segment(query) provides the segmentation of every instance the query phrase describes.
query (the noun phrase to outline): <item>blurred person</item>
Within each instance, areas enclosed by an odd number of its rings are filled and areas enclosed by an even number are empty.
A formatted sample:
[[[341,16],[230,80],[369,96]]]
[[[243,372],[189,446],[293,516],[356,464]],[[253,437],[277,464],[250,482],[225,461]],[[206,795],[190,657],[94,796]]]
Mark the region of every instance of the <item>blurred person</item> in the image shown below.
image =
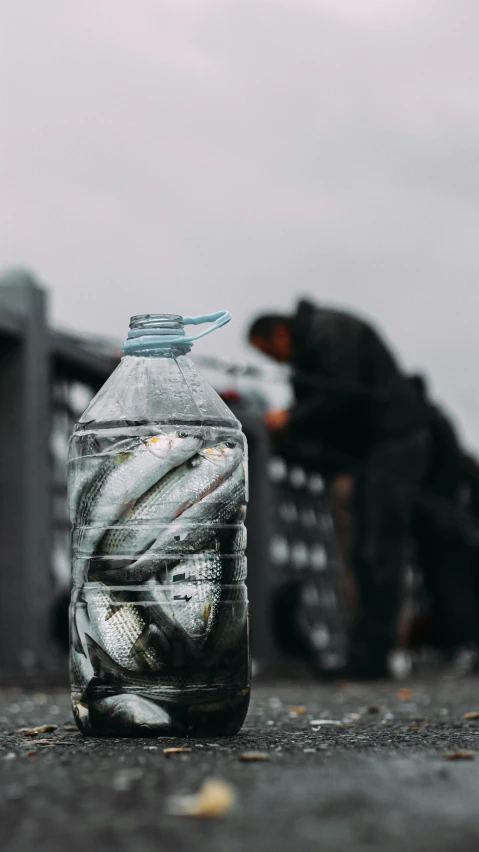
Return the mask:
[[[479,612],[479,461],[471,453],[466,453],[463,458],[464,468],[464,478],[462,499],[471,515],[474,527],[474,531],[471,537],[471,544],[474,550],[474,580],[475,598]],[[479,649],[479,618],[476,617],[475,625],[474,640]],[[479,662],[476,668],[479,669]]]
[[[431,611],[432,639],[441,649],[451,652],[477,639],[478,621],[476,566],[479,550],[470,535],[476,510],[474,504],[474,468],[464,450],[453,422],[440,407],[430,399],[427,379],[417,374],[409,377],[409,383],[426,410],[429,439],[429,453],[420,492],[415,503],[413,528],[417,555]]]
[[[428,452],[428,436],[424,406],[400,369],[393,355],[371,325],[349,313],[317,306],[302,299],[293,315],[272,314],[258,317],[249,328],[249,341],[256,348],[279,363],[289,365],[295,402],[289,411],[272,411],[265,418],[282,454],[334,478],[347,474],[355,480],[352,507],[354,526],[351,559],[357,580],[357,610],[351,644],[351,667],[356,673],[371,676],[387,675],[387,657],[395,644],[400,610],[404,567],[411,523],[412,493],[424,475]]]

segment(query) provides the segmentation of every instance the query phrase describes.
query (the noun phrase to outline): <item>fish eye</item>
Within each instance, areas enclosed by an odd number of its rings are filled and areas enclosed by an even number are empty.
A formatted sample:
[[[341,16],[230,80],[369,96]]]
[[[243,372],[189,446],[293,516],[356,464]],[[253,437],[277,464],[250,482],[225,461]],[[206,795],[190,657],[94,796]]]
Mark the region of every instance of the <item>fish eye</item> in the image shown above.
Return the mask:
[[[231,449],[235,448],[236,445],[235,442],[230,441],[226,441],[225,444],[226,447]]]
[[[187,431],[182,430],[181,432],[180,430],[177,434],[179,438],[185,438],[189,437],[189,433]]]

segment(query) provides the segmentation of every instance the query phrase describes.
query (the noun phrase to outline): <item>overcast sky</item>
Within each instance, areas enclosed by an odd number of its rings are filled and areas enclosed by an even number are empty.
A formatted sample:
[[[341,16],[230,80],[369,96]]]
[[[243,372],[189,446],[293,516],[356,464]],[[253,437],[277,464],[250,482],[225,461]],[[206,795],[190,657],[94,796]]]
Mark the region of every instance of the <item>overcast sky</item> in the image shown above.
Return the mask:
[[[479,49],[479,2],[471,0],[0,0],[2,41],[0,72],[2,89],[1,227],[0,266],[27,265],[51,290],[51,319],[62,326],[123,338],[130,314],[159,311],[193,314],[226,307],[235,315],[232,325],[198,345],[198,352],[245,356],[243,334],[249,313],[272,308],[290,309],[299,294],[359,310],[381,327],[407,367],[424,369],[433,380],[434,391],[458,417],[470,443],[479,450],[479,283]]]

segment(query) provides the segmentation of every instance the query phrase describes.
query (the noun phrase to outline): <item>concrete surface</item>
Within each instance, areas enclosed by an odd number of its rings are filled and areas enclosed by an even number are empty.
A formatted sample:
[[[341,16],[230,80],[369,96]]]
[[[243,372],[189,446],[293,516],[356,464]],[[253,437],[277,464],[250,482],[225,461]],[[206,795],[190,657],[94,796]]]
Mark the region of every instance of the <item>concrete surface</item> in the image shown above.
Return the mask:
[[[356,684],[307,683],[255,686],[250,714],[241,735],[231,739],[193,740],[89,740],[63,726],[73,724],[66,691],[33,692],[3,689],[0,693],[0,847],[8,852],[72,852],[89,850],[193,852],[265,852],[294,849],[351,852],[367,850],[422,852],[472,852],[479,849],[479,720],[464,720],[464,714],[479,710],[479,679],[444,678],[431,682]],[[237,801],[231,811],[218,820],[202,820],[168,815],[167,799],[170,795],[195,792],[206,778],[222,778],[234,786]],[[28,738],[18,728],[44,724],[58,724],[56,731]],[[268,761],[243,763],[238,756],[251,749],[267,752]],[[192,753],[167,757],[162,748],[187,744]],[[473,759],[445,760],[444,753],[471,750]],[[317,719],[344,723],[340,725],[311,725]],[[291,706],[307,708],[304,713],[290,712]]]

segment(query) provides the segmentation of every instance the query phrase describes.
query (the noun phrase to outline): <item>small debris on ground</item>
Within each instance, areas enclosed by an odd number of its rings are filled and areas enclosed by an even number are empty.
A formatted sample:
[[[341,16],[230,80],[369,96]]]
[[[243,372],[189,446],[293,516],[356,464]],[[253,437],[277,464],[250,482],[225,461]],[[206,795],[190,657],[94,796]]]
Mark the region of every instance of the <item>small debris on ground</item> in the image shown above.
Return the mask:
[[[402,688],[398,690],[398,697],[400,701],[406,702],[410,701],[413,696],[413,690],[409,688]]]
[[[166,755],[182,754],[191,753],[192,749],[188,747],[170,747],[168,748],[164,748],[162,752]]]
[[[290,713],[296,715],[302,715],[306,713],[307,708],[304,706],[293,706],[287,708]]]
[[[17,732],[24,735],[25,736],[29,736],[33,737],[38,735],[39,731],[38,729],[34,728],[19,728]]]
[[[443,759],[453,761],[464,760],[474,760],[475,756],[474,752],[469,751],[465,750],[460,750],[453,752],[448,752],[443,755]]]
[[[171,797],[166,804],[169,815],[215,819],[224,815],[233,807],[235,800],[235,791],[231,785],[223,781],[215,779],[207,779],[203,784],[197,794]]]
[[[72,732],[78,730],[77,726],[75,725],[68,724],[63,726],[63,730],[66,731]]]
[[[474,720],[478,720],[479,718],[479,712],[477,711],[472,711],[467,713],[465,713],[463,718],[468,721]]]
[[[243,753],[239,755],[239,759],[246,762],[249,761],[265,761],[270,760],[270,756],[268,753],[259,751],[248,751]]]
[[[310,725],[319,727],[322,726],[326,726],[343,727],[343,722],[338,720],[322,719],[316,719],[309,722]]]

